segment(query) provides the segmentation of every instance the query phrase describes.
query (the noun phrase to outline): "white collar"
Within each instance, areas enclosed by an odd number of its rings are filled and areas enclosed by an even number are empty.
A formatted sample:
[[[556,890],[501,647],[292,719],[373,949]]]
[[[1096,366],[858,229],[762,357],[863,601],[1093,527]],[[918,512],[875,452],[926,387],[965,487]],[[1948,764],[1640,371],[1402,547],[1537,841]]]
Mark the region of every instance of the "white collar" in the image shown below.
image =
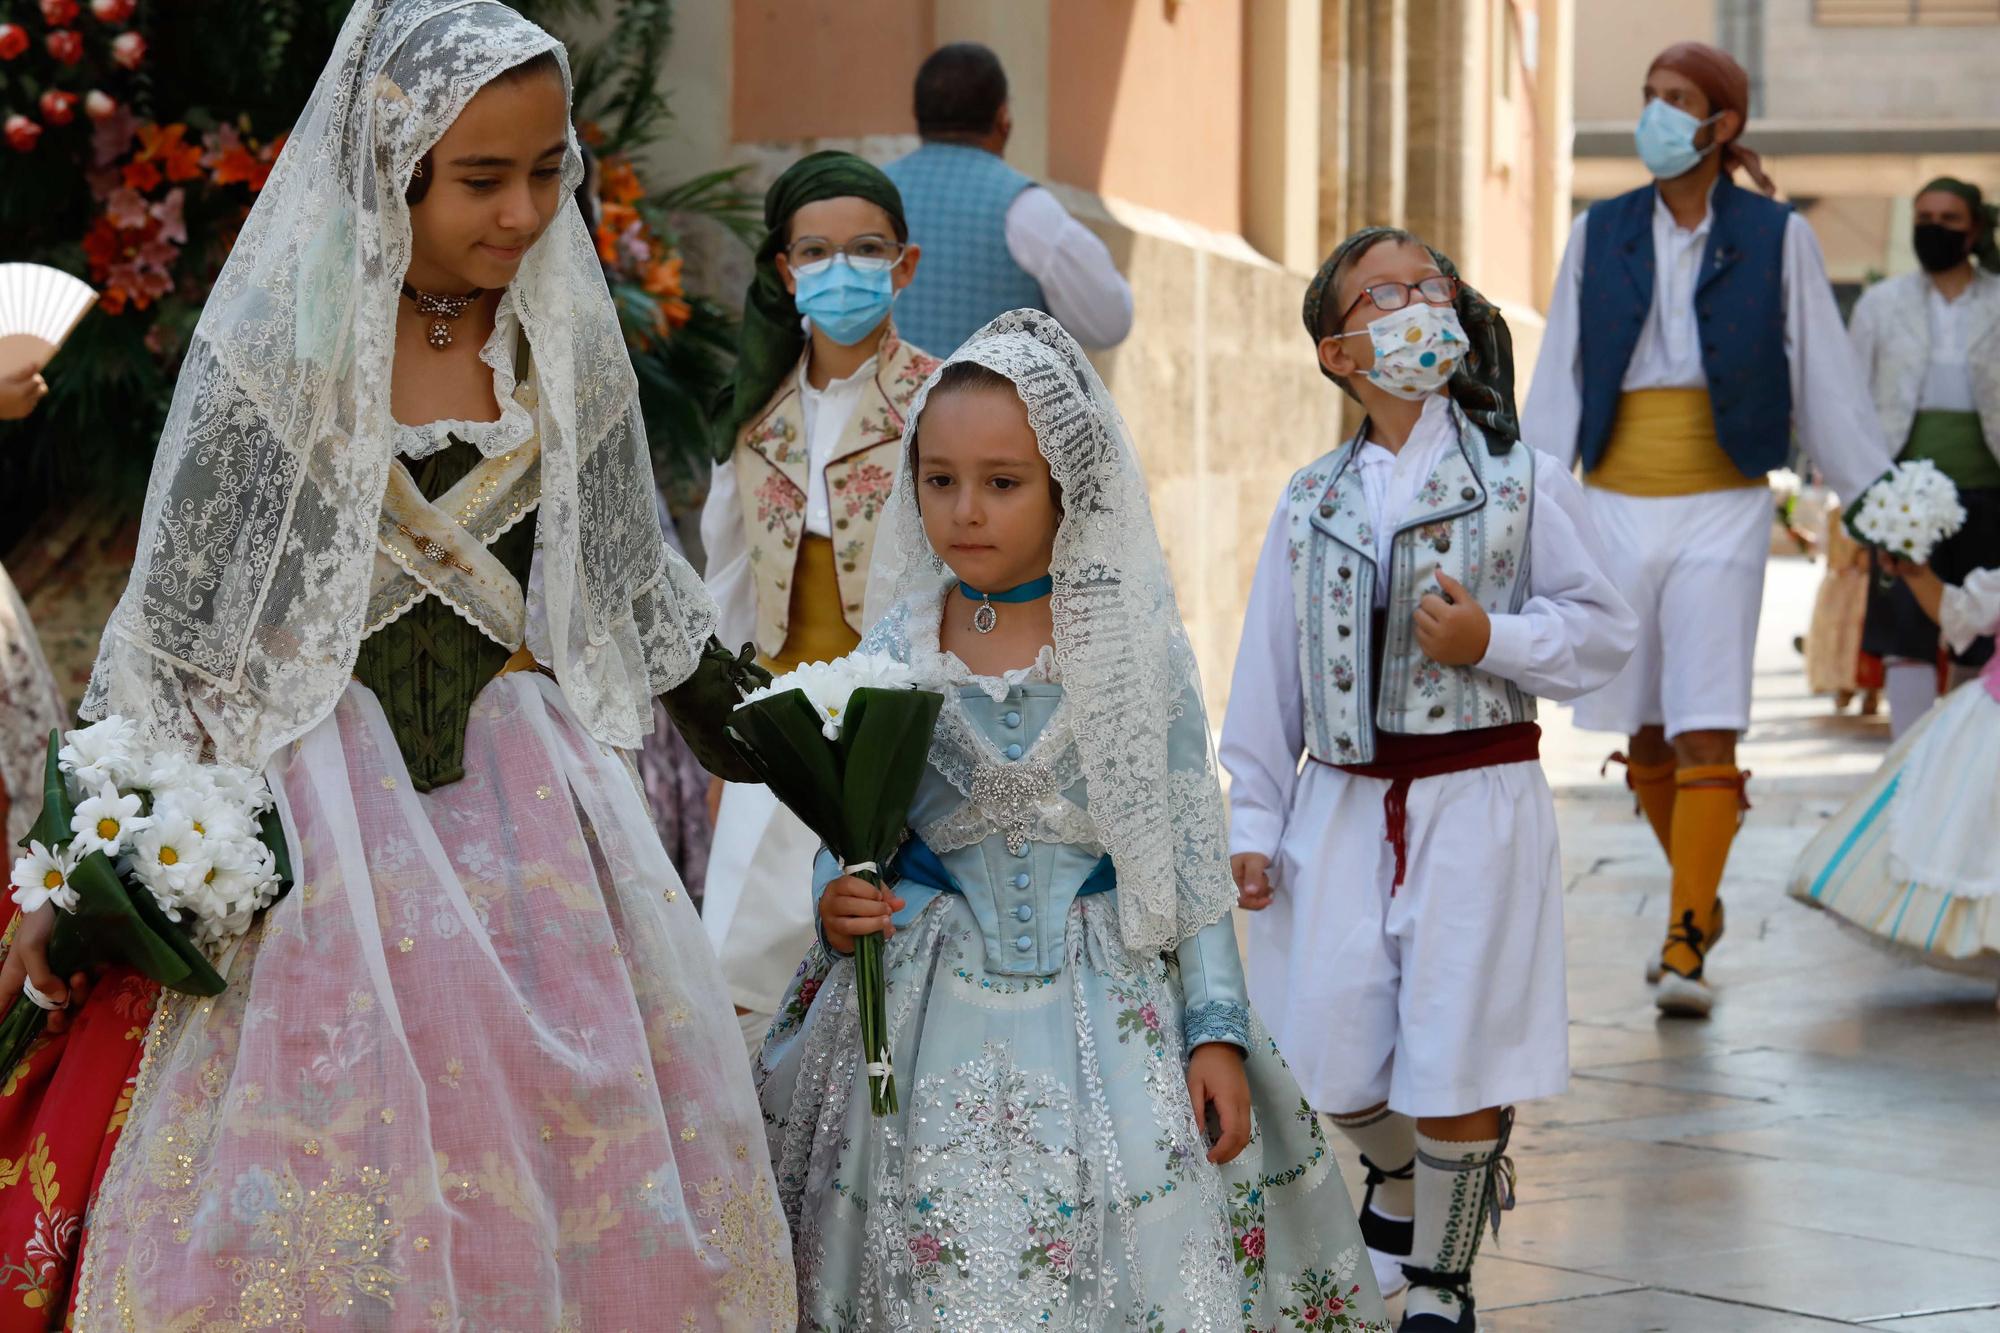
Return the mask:
[[[805,396],[834,395],[855,390],[877,374],[879,354],[871,356],[846,377],[831,379],[824,388],[816,389],[811,385],[808,374],[810,353],[810,348],[800,357],[796,373],[799,391]]]
[[[1694,239],[1705,236],[1710,229],[1714,218],[1713,203],[1715,192],[1723,178],[1718,174],[1716,181],[1712,183],[1706,200],[1702,220],[1692,229],[1682,228],[1666,203],[1656,184],[1655,189],[1655,207],[1654,214],[1656,223],[1664,225],[1670,233]]]

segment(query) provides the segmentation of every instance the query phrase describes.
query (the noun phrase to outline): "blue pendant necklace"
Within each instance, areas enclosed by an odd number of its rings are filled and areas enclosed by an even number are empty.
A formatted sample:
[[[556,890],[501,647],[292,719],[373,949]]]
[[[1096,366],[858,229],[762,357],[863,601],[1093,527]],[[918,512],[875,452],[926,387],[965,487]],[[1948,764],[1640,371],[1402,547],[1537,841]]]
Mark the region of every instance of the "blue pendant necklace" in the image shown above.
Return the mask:
[[[969,600],[977,600],[980,604],[974,612],[972,623],[974,629],[982,635],[992,633],[997,626],[999,617],[994,604],[1020,604],[1038,600],[1051,594],[1054,580],[1050,574],[1003,591],[989,593],[980,591],[961,581],[958,586],[960,593]]]

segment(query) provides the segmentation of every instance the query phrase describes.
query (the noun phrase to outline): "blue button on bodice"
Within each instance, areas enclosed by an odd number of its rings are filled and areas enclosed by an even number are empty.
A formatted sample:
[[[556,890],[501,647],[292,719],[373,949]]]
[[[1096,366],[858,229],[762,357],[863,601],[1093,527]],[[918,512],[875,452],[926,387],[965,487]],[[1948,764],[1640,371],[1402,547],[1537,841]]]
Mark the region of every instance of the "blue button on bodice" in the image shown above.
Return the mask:
[[[1025,890],[1032,881],[1029,873],[1024,871],[1016,874],[1012,881],[1015,888]]]
[[[1014,710],[1010,710],[1002,716],[1002,723],[1009,728],[1019,727],[1021,721],[1021,714]]]
[[[1012,850],[1011,853],[1015,858],[1027,858],[1031,853],[1031,846],[1025,843],[1017,848]]]
[[[1034,908],[1027,904],[1022,904],[1016,907],[1015,914],[1018,921],[1025,922],[1031,920],[1034,914]]]
[[[1013,761],[1018,760],[1022,757],[1023,751],[1022,745],[1018,743],[1012,743],[1005,747],[1003,753],[1008,760]]]
[[[1034,942],[1032,936],[1024,934],[1016,938],[1015,945],[1018,951],[1025,953],[1032,951]]]

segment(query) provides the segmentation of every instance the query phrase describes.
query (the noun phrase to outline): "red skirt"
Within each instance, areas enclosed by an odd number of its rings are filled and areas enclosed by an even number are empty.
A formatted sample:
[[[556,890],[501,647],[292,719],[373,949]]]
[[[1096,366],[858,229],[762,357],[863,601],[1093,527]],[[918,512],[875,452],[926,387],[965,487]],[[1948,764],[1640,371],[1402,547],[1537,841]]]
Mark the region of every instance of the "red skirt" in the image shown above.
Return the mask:
[[[65,1327],[86,1232],[86,1218],[128,1110],[147,1029],[157,1000],[158,985],[124,967],[106,968],[94,981],[89,997],[63,1034],[41,1038],[13,1069],[0,1071],[0,1333],[24,1333]],[[10,900],[0,904],[0,925],[11,925],[17,908]]]

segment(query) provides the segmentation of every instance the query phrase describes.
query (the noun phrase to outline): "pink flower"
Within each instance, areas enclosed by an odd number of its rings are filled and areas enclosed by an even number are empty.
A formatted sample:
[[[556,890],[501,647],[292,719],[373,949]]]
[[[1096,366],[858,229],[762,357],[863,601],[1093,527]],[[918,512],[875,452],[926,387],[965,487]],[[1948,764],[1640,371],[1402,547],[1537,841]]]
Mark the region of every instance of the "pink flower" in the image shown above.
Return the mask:
[[[97,122],[92,143],[93,165],[99,168],[108,168],[128,151],[136,134],[138,121],[124,104],[116,104],[107,116]],[[114,170],[107,173],[109,181],[116,182],[123,180],[121,174]],[[97,191],[97,184],[93,179],[93,189]]]
[[[1247,1230],[1241,1239],[1242,1248],[1246,1256],[1257,1258],[1265,1257],[1265,1234],[1263,1228],[1257,1227]]]
[[[143,63],[147,50],[145,39],[138,32],[127,32],[122,34],[111,43],[112,60],[124,69],[135,70]]]
[[[83,105],[86,116],[94,122],[102,122],[114,114],[120,108],[117,100],[100,90],[92,90],[85,96]]]
[[[76,95],[59,89],[51,88],[42,94],[38,102],[42,120],[48,127],[57,127],[69,124],[74,120],[76,108],[79,100]]]
[[[1345,1302],[1339,1297],[1335,1296],[1330,1298],[1325,1310],[1328,1315],[1339,1315],[1345,1308]]]
[[[75,0],[40,0],[39,7],[45,23],[52,28],[65,27],[76,19],[79,13],[79,8]]]
[[[187,244],[187,235],[183,215],[184,189],[176,187],[150,208],[151,216],[160,223],[159,237],[161,241],[177,246]]]
[[[131,17],[136,7],[136,0],[91,0],[90,7],[93,16],[99,21],[106,24],[116,24],[125,22]]]
[[[941,1244],[934,1235],[925,1233],[911,1237],[907,1244],[913,1259],[920,1264],[935,1263],[941,1256]]]
[[[1140,1007],[1139,1014],[1141,1021],[1149,1031],[1158,1031],[1160,1026],[1159,1016],[1156,1008],[1150,1001]]]
[[[28,35],[24,29],[15,23],[0,24],[0,60],[13,60],[25,52],[30,44]]]
[[[1071,1243],[1065,1240],[1057,1240],[1050,1243],[1045,1249],[1045,1253],[1053,1269],[1057,1272],[1065,1275],[1069,1272],[1073,1251]]]
[[[1308,1327],[1317,1323],[1321,1317],[1321,1308],[1315,1305],[1308,1305],[1300,1312]]]
[[[178,257],[178,248],[157,237],[143,243],[137,249],[137,257],[141,263],[152,266],[164,273]]]
[[[798,1006],[802,1009],[809,1008],[822,984],[821,979],[813,978],[804,981],[800,984],[797,1000]]]
[[[144,226],[149,216],[147,201],[136,191],[122,185],[111,193],[105,202],[106,215],[114,225],[122,230],[136,230]]]
[[[34,150],[43,132],[42,127],[28,117],[18,114],[8,116],[0,127],[10,148],[19,153],[28,153]]]
[[[82,60],[84,53],[84,43],[81,34],[69,29],[58,29],[49,33],[45,39],[45,45],[49,55],[63,65],[74,65]]]

